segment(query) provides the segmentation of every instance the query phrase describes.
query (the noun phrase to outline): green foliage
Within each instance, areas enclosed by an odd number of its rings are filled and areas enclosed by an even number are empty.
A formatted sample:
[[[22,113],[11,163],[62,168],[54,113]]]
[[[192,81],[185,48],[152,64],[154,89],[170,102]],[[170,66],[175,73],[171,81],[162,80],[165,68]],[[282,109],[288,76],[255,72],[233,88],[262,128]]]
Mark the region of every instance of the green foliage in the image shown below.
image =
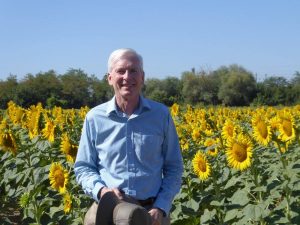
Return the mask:
[[[292,91],[292,85],[288,83],[286,79],[282,77],[277,77],[273,76],[266,79],[261,83],[258,86],[258,95],[255,101],[257,104],[272,105],[270,106],[279,105],[289,105],[295,103],[296,103],[293,99],[291,89]],[[297,90],[294,90],[294,94],[298,95],[297,94]]]
[[[7,103],[11,100],[16,100],[16,98],[15,94],[17,90],[18,86],[18,82],[17,81],[16,76],[10,75],[7,79],[6,81],[0,81],[0,108],[4,109],[7,107]]]
[[[202,181],[197,177],[193,171],[191,162],[197,151],[207,152],[207,148],[202,143],[198,144],[199,138],[196,140],[192,140],[190,132],[186,132],[179,127],[188,127],[183,118],[189,118],[186,113],[175,117],[175,123],[177,124],[182,140],[188,142],[188,149],[183,150],[184,172],[182,177],[183,181],[181,192],[176,196],[172,210],[172,224],[237,224],[259,224],[263,225],[270,224],[299,224],[300,220],[300,216],[299,212],[300,206],[299,196],[300,192],[300,152],[299,126],[295,125],[297,136],[283,154],[278,146],[286,144],[274,138],[274,143],[267,146],[262,146],[257,143],[253,145],[253,153],[250,167],[248,169],[241,171],[229,167],[225,155],[226,147],[221,144],[217,156],[207,155],[211,168],[212,173],[207,180]],[[246,118],[239,114],[238,118],[242,120],[240,125],[245,126],[244,131],[250,129],[248,135],[253,136],[251,128],[246,126]],[[222,143],[221,129],[219,128],[214,132],[213,137],[219,137]],[[216,121],[209,120],[211,127],[217,127]],[[190,123],[194,125],[199,119],[195,117],[195,121]],[[201,134],[202,137],[205,141],[205,134]],[[300,122],[297,118],[296,124]]]
[[[56,141],[51,143],[41,136],[37,136],[31,140],[28,134],[28,130],[19,126],[14,126],[11,122],[9,125],[16,137],[18,149],[16,155],[3,151],[0,146],[0,197],[1,207],[5,208],[12,207],[16,211],[21,212],[22,218],[22,224],[34,224],[38,225],[47,224],[57,224],[58,220],[60,224],[82,224],[86,208],[91,205],[91,199],[86,196],[76,182],[73,170],[73,163],[67,161],[65,156],[60,149],[60,132],[56,132]],[[68,191],[72,197],[72,205],[70,213],[64,213],[63,195],[51,188],[49,177],[50,165],[54,162],[59,162],[66,168],[70,176],[68,186]],[[72,137],[79,141],[82,124],[82,119],[75,118],[76,124],[68,127],[66,124],[64,130]],[[8,215],[2,214],[0,218],[0,224],[6,223],[13,224]]]
[[[145,83],[145,86],[143,92],[145,96],[153,100],[163,103],[168,106],[170,106],[174,104],[175,103],[182,102],[181,95],[182,84],[180,80],[178,78],[174,77],[167,77],[167,78],[163,80],[155,79],[147,79]]]
[[[218,96],[222,103],[226,105],[233,106],[244,106],[249,105],[255,96],[256,92],[256,83],[254,78],[252,74],[248,72],[243,68],[236,65],[231,65],[227,70],[227,71],[222,73],[222,78],[221,76],[222,83],[218,92]]]
[[[168,106],[178,103],[197,105],[215,105],[222,104],[232,106],[263,105],[292,105],[300,102],[300,73],[296,71],[292,80],[288,82],[284,77],[276,76],[269,77],[262,82],[256,82],[252,73],[240,66],[236,65],[222,66],[216,70],[212,71],[187,71],[182,73],[181,79],[174,77],[168,77],[164,79],[149,78],[145,82],[143,93],[146,97],[163,103]],[[106,79],[106,74],[101,80],[94,75],[90,76],[80,69],[74,69],[70,68],[66,73],[59,75],[53,69],[43,73],[41,72],[35,75],[27,74],[21,81],[17,81],[16,76],[10,75],[6,81],[0,81],[0,108],[4,109],[7,107],[7,103],[11,100],[24,107],[28,107],[39,102],[50,108],[55,105],[67,108],[79,108],[83,106],[93,107],[110,99],[114,94]]]

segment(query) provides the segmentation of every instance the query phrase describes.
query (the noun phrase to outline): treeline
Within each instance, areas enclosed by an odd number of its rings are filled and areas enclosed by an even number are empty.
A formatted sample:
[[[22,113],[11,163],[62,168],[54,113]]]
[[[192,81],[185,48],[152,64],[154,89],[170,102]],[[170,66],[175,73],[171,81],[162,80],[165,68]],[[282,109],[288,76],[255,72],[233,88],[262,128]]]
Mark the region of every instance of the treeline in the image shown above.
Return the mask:
[[[253,74],[242,67],[237,65],[231,65],[229,66],[223,66],[214,71],[191,71],[183,72],[181,78],[173,77],[168,77],[164,79],[158,79],[150,78],[146,79],[143,91],[143,95],[154,100],[158,101],[170,106],[174,103],[212,105],[240,106],[257,105],[292,105],[300,103],[300,72],[295,72],[291,81],[281,76],[270,76],[260,82],[257,81]],[[64,108],[79,108],[82,106],[87,106],[92,107],[108,100],[113,96],[113,91],[107,82],[105,74],[101,79],[93,75],[86,74],[83,70],[77,69],[70,69],[64,74],[57,74],[53,69],[46,72],[42,72],[35,75],[27,74],[22,80],[18,81],[16,76],[11,75],[5,80],[0,82],[0,108],[5,109],[9,101],[12,100],[21,106],[26,107],[40,102],[46,107],[60,106]]]

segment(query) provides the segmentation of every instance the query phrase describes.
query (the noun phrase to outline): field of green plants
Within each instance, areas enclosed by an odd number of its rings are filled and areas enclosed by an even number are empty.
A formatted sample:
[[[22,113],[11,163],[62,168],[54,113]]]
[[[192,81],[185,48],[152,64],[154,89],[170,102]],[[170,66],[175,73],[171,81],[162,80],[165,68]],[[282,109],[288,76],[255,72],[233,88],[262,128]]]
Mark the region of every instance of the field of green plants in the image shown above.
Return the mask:
[[[247,107],[239,108],[217,107],[201,108],[174,104],[170,109],[175,122],[180,141],[185,168],[181,192],[176,196],[171,213],[172,224],[179,225],[214,224],[300,224],[300,105],[289,107]],[[92,200],[87,197],[76,183],[73,168],[84,118],[89,109],[85,107],[78,110],[55,107],[51,109],[43,108],[40,103],[25,109],[10,101],[7,109],[0,112],[0,208],[0,224],[82,224],[84,215]]]

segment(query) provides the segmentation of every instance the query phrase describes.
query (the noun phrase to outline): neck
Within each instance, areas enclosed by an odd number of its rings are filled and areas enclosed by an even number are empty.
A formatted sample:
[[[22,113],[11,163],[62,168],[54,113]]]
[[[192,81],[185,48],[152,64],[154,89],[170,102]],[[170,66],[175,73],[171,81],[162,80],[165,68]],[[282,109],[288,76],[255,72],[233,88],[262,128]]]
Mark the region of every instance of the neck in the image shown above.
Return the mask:
[[[138,107],[139,103],[139,96],[133,99],[134,98],[124,98],[120,96],[116,96],[116,103],[118,107],[121,111],[125,113],[129,116],[133,114],[134,110]]]

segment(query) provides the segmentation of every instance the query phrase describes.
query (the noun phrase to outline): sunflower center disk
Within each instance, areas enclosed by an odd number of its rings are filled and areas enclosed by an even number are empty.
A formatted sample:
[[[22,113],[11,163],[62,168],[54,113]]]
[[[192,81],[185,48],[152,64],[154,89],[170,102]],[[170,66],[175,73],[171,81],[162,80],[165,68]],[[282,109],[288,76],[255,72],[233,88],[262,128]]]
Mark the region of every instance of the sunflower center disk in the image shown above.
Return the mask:
[[[267,138],[268,134],[268,132],[266,124],[263,122],[259,122],[261,123],[258,123],[257,127],[260,134],[264,139]]]
[[[244,146],[239,144],[240,143],[235,143],[233,146],[233,154],[234,152],[233,156],[236,161],[241,162],[245,161],[247,158],[247,152]]]

